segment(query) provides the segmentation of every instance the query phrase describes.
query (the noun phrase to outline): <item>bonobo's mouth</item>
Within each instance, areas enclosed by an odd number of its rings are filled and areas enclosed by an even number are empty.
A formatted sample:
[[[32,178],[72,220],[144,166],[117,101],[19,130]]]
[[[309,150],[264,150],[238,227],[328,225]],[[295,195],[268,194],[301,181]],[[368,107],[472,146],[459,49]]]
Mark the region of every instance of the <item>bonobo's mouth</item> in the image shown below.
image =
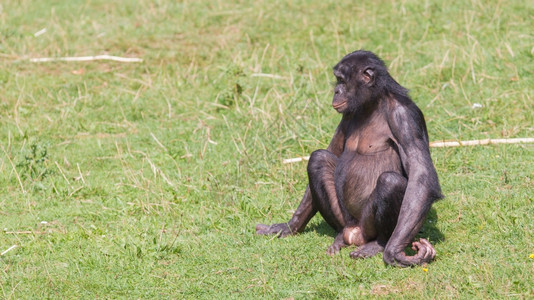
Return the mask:
[[[346,101],[343,102],[335,104],[333,102],[332,107],[337,110],[339,108],[343,107],[346,103]]]

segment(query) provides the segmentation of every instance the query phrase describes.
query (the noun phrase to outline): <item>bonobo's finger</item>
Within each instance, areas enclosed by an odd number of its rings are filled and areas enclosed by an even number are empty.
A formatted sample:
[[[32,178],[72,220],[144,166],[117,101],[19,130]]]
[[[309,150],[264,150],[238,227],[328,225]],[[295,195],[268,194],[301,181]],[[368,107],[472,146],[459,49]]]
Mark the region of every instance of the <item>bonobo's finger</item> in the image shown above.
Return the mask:
[[[424,239],[425,238],[420,238],[419,242],[422,244],[424,244],[428,246],[432,246],[431,245],[428,240]]]
[[[431,256],[432,254],[431,249],[425,246],[424,245],[424,249],[425,249],[423,254],[422,259],[423,262],[427,262],[431,260]]]
[[[413,242],[412,245],[412,250],[416,251],[418,252],[422,246],[421,243],[416,241],[417,242]]]
[[[333,256],[339,253],[340,251],[340,247],[336,245],[332,245],[329,247],[328,248],[326,252],[329,256]]]
[[[436,253],[434,248],[430,242],[428,240],[421,238],[420,240],[421,244],[425,246],[428,250],[428,255],[427,255],[424,257],[430,261],[434,258]]]
[[[432,253],[432,248],[428,241],[424,240],[425,239],[420,239],[420,244],[422,249],[424,249],[424,251],[422,257],[424,261],[428,261],[431,257]]]
[[[413,256],[415,264],[420,264],[428,262],[433,259],[432,258],[432,247],[429,247],[430,243],[423,241],[419,241],[421,242],[413,242],[414,248],[417,248],[417,254]]]
[[[428,248],[424,244],[417,242],[416,241],[417,247],[417,252],[416,257],[421,258],[419,259],[424,259],[428,252]]]

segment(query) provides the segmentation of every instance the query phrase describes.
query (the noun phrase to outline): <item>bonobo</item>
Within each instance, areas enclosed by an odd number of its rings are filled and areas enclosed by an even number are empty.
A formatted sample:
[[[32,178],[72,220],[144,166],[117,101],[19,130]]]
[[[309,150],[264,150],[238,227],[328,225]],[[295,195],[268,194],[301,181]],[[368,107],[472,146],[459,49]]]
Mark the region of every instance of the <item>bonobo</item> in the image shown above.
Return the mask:
[[[412,248],[417,254],[410,256],[403,252],[419,231],[433,202],[443,197],[437,175],[430,156],[428,136],[423,114],[408,95],[408,91],[392,78],[382,60],[372,53],[360,50],[346,55],[332,70],[337,80],[332,105],[335,110],[342,114],[342,118],[327,149],[315,151],[311,154],[307,169],[309,182],[300,205],[288,223],[268,225],[258,224],[256,230],[258,234],[278,234],[282,237],[303,231],[310,219],[319,211],[328,224],[334,228],[338,235],[326,252],[331,255],[338,253],[341,248],[352,245],[358,246],[349,255],[353,258],[367,258],[383,251],[383,259],[387,264],[404,267],[430,262],[435,256],[435,250],[427,240],[422,238],[412,243]]]

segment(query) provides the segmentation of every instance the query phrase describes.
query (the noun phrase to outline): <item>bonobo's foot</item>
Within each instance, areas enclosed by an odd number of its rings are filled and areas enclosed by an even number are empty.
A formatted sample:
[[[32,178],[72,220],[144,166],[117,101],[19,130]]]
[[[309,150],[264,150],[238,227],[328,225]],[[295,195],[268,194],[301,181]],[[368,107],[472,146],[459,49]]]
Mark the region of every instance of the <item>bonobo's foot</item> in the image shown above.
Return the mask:
[[[370,242],[363,245],[350,253],[350,257],[354,259],[368,258],[371,257],[384,250],[384,247],[378,244],[379,243],[375,240]]]
[[[408,256],[402,251],[395,253],[387,249],[384,253],[384,261],[388,264],[401,267],[406,267],[416,265],[421,265],[427,263],[431,261],[435,258],[436,252],[432,245],[425,239],[421,238],[420,240],[412,243],[412,249],[418,252],[412,256]]]
[[[331,256],[338,254],[341,248],[343,248],[349,246],[349,245],[345,243],[343,231],[339,232],[341,233],[338,233],[332,245],[328,247],[326,253]]]
[[[287,223],[278,223],[280,224],[275,224],[268,226],[270,225],[258,224],[256,226],[256,234],[265,235],[270,235],[277,234],[279,238],[280,237],[284,237],[286,236],[295,234],[297,232],[293,232]]]

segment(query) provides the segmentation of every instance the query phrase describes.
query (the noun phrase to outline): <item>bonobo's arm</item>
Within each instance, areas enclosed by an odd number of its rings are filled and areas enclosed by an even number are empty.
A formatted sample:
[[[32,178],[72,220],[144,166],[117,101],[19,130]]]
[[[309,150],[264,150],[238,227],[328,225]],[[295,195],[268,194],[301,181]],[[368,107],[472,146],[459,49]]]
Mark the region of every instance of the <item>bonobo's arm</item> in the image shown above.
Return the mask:
[[[297,209],[288,223],[282,223],[270,225],[258,224],[256,226],[256,233],[265,235],[272,234],[279,234],[279,237],[283,237],[301,232],[302,232],[312,217],[317,213],[317,209],[313,204],[311,192],[309,186],[307,186],[303,197]],[[344,132],[343,128],[344,118],[343,118],[336,130],[327,150],[340,157],[344,147]]]
[[[435,257],[435,251],[431,244],[425,239],[412,243],[412,248],[418,252],[413,256],[406,256],[404,250],[419,231],[433,202],[442,197],[437,175],[430,156],[426,127],[423,116],[419,109],[413,104],[404,105],[394,101],[390,107],[388,120],[391,131],[398,144],[402,163],[408,178],[408,182],[396,226],[384,250],[383,259],[388,264],[403,267],[427,263]]]

